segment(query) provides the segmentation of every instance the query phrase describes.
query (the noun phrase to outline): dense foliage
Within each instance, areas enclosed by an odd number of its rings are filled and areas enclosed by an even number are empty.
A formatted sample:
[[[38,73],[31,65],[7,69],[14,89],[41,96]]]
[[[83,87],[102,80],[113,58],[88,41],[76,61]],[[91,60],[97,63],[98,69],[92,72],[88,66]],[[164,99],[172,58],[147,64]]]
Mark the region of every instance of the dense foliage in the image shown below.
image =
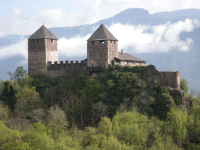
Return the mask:
[[[172,149],[176,150],[183,149],[200,149],[200,99],[187,95],[182,102],[170,91],[169,87],[162,87],[156,84],[151,85],[147,84],[143,78],[147,70],[146,66],[135,66],[135,67],[115,65],[113,61],[104,75],[100,77],[94,74],[89,78],[83,73],[78,80],[69,74],[64,77],[54,78],[47,77],[45,73],[40,73],[33,79],[27,76],[27,71],[22,67],[18,67],[14,73],[9,73],[11,80],[4,81],[0,81],[1,92],[0,97],[0,149],[22,149],[26,150],[33,149],[56,149],[71,150],[85,149],[130,150],[134,149],[138,150],[145,149],[155,150],[162,149]],[[187,81],[182,78],[181,87],[186,94],[187,92]]]

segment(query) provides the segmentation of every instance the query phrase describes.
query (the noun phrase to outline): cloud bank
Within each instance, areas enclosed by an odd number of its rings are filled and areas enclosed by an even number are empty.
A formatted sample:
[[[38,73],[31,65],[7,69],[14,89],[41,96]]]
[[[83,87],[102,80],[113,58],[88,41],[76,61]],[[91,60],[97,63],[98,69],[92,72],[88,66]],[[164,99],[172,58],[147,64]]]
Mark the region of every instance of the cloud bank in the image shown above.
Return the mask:
[[[19,55],[23,56],[26,61],[28,57],[28,52],[27,39],[25,39],[19,42],[20,43],[13,44],[9,46],[5,47],[0,47],[0,59],[4,59],[15,56]]]
[[[175,48],[176,50],[183,51],[188,51],[193,41],[191,38],[186,38],[186,40],[184,41],[180,40],[180,33],[185,32],[192,32],[194,28],[198,27],[200,24],[197,20],[193,20],[187,19],[184,21],[180,21],[172,24],[169,22],[165,24],[154,26],[142,26],[144,25],[137,26],[133,26],[128,24],[124,25],[120,24],[114,24],[108,29],[118,38],[119,42],[119,49],[123,49],[128,52],[133,53],[143,53],[162,52],[168,52],[173,49]]]
[[[194,28],[199,27],[200,23],[196,20],[187,19],[184,21],[180,21],[173,24],[169,22],[168,23],[155,26],[142,26],[144,25],[134,26],[129,24],[123,25],[119,23],[113,24],[108,28],[119,41],[119,51],[124,48],[124,51],[132,54],[137,53],[157,53],[168,52],[173,49],[179,51],[189,51],[190,47],[193,42],[192,38],[187,38],[184,40],[179,39],[182,32],[192,32]],[[58,40],[58,50],[59,56],[63,56],[68,57],[78,57],[87,55],[87,40],[91,35],[90,33],[86,36],[82,37],[78,36],[68,39],[62,38]],[[0,59],[3,59],[17,55],[22,55],[27,61],[27,39],[23,39],[25,40],[7,47],[0,48]]]

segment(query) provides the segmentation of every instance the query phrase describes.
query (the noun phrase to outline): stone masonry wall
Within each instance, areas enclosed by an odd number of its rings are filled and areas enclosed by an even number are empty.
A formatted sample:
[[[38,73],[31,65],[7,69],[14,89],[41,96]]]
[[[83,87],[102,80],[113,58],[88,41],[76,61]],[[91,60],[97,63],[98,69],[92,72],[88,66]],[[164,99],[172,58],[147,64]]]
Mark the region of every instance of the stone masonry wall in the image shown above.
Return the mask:
[[[142,62],[137,62],[124,60],[121,60],[120,63],[115,62],[117,63],[115,64],[119,64],[123,66],[138,66],[136,65],[146,66],[146,64]]]
[[[30,76],[33,76],[37,74],[37,73],[43,69],[46,70],[47,68],[47,61],[58,61],[58,55],[57,44],[57,40],[45,39],[29,39],[28,42],[28,72]]]
[[[178,89],[180,89],[180,75],[179,71],[175,71],[177,72],[160,72],[160,84],[166,86],[174,87]]]
[[[107,58],[108,45],[108,41],[104,41],[104,43],[100,43],[100,41],[95,41],[95,44],[92,43],[92,41],[88,41],[87,44],[87,66],[90,67],[102,67],[100,66],[106,67],[107,65],[107,59],[108,57]]]
[[[115,58],[113,57],[118,57],[118,41],[108,41],[108,60],[107,60],[109,65],[110,63],[111,65],[111,61]]]
[[[46,62],[45,45],[45,39],[39,39],[39,41],[36,40],[38,39],[29,39],[28,42],[28,72],[30,76],[31,76],[35,75],[38,71],[42,69],[46,69]]]
[[[64,76],[68,73],[77,78],[82,74],[82,73],[87,71],[87,63],[82,61],[81,62],[80,64],[77,60],[75,63],[72,61],[71,60],[69,64],[69,61],[66,61],[65,63],[62,61],[61,60],[59,65],[56,60],[53,65],[52,62],[49,61],[47,64],[47,74],[49,77],[53,77]]]
[[[58,61],[58,55],[57,44],[57,40],[49,39],[45,39],[46,54],[46,65],[48,61],[54,61],[52,62],[57,61]]]
[[[111,64],[111,62],[114,58],[118,56],[118,41],[110,41],[104,40],[104,43],[100,43],[102,42],[98,40],[96,40],[94,44],[90,41],[87,42],[87,65],[88,67],[92,67],[93,64],[93,67],[102,67],[102,66],[106,68],[109,65],[107,64]]]
[[[181,76],[179,72],[180,71],[172,72],[160,72],[156,69],[154,65],[150,65],[148,66],[147,67],[147,71],[144,77],[144,78],[149,85],[153,87],[154,84],[158,84],[164,86],[168,86],[179,89],[180,91],[180,80]]]

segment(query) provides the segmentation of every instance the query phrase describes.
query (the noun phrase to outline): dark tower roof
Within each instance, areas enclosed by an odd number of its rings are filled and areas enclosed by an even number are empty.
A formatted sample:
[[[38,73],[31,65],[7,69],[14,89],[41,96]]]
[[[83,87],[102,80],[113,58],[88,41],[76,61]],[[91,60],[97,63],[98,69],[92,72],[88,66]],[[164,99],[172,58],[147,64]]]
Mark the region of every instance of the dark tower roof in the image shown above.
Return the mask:
[[[53,32],[52,34],[43,24],[36,32],[31,35],[28,39],[37,39],[41,38],[50,39],[56,39],[57,40],[56,36],[54,34],[53,36]]]
[[[99,27],[91,36],[87,41],[102,40],[117,40],[107,28],[106,28],[102,23]]]

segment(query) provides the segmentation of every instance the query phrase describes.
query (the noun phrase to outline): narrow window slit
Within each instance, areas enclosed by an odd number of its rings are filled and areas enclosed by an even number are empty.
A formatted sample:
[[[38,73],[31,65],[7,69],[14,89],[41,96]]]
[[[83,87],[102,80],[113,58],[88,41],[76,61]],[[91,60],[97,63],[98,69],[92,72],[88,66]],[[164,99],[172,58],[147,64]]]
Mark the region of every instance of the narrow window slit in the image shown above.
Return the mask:
[[[106,41],[102,40],[101,39],[100,43],[104,43]]]

